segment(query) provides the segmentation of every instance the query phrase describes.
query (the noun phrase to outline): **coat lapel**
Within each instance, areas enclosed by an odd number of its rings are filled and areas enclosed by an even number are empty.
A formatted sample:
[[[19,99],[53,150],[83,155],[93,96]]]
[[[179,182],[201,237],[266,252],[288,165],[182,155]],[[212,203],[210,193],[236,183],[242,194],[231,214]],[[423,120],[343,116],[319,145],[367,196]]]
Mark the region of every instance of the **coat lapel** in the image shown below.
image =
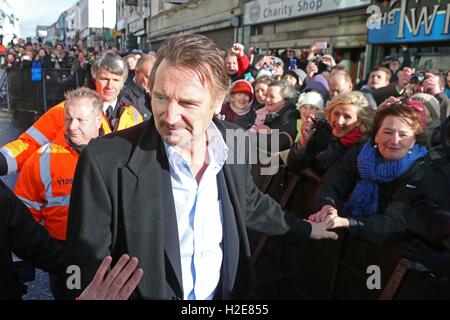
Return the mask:
[[[130,255],[138,257],[144,272],[144,277],[139,285],[139,289],[143,297],[150,298],[167,297],[168,291],[166,279],[176,296],[182,296],[182,285],[180,255],[176,217],[169,172],[168,163],[161,138],[156,130],[153,119],[151,119],[141,135],[134,151],[128,163],[121,171],[120,184],[122,188],[121,193],[121,207],[126,245]]]

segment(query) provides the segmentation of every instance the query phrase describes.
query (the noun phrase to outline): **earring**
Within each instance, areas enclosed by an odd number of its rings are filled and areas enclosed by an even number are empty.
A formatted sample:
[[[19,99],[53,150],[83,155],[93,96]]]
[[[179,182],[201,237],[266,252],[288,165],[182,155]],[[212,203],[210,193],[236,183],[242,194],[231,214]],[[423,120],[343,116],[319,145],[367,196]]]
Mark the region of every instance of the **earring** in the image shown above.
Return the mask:
[[[378,147],[378,145],[376,144],[372,147],[375,149],[379,148]]]
[[[412,149],[409,149],[408,154],[411,155],[412,153]]]

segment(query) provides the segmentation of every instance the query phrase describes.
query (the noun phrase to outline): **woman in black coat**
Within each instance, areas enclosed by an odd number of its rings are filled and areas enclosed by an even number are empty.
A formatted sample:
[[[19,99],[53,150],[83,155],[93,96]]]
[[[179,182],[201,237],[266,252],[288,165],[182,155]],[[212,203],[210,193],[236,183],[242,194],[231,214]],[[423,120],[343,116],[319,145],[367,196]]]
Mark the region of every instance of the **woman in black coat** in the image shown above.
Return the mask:
[[[420,125],[417,111],[401,104],[383,108],[377,112],[374,121],[374,132],[371,140],[350,150],[339,163],[328,171],[317,190],[315,202],[319,211],[309,217],[309,221],[323,221],[327,215],[331,218],[327,224],[327,229],[343,228],[348,229],[353,237],[376,244],[383,245],[400,240],[406,233],[405,215],[406,211],[406,201],[424,173],[425,164],[423,160],[427,153],[427,148],[416,143],[416,139],[423,131]]]

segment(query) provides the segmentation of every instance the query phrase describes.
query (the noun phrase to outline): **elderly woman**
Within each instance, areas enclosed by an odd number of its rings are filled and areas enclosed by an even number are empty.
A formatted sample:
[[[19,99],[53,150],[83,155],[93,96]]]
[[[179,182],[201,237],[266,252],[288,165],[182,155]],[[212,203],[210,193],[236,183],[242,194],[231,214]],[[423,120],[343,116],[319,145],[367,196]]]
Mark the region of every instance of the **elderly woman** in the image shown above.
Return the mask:
[[[238,121],[237,124],[253,133],[257,133],[260,135],[270,135],[274,129],[279,130],[278,149],[272,151],[281,151],[289,149],[293,144],[296,134],[296,122],[300,115],[291,101],[295,93],[295,89],[284,81],[276,80],[271,82],[267,90],[264,107],[258,110],[249,113]],[[268,145],[268,151],[270,151],[272,146]],[[272,140],[268,139],[269,143]]]
[[[355,91],[335,97],[329,104],[325,111],[328,119],[328,123],[323,119],[317,117],[317,108],[311,108],[310,104],[300,105],[300,111],[302,115],[302,122],[300,129],[298,142],[292,147],[288,156],[287,166],[297,174],[309,167],[317,175],[322,176],[332,164],[341,159],[347,151],[358,142],[367,140],[372,128],[372,122],[374,111],[370,106],[365,96],[360,92]]]
[[[220,114],[224,120],[231,122],[235,122],[245,115],[251,111],[254,96],[253,87],[248,81],[244,80],[237,80],[232,86],[229,93],[229,97],[228,101],[224,102],[221,110]]]
[[[374,120],[374,128],[371,140],[364,144],[354,148],[346,154],[344,158],[326,174],[316,193],[316,207],[321,209],[316,213],[310,216],[309,221],[322,221],[329,215],[328,229],[343,228],[349,229],[352,236],[375,244],[384,245],[401,239],[406,233],[405,213],[406,201],[418,181],[422,178],[424,171],[424,163],[423,158],[427,153],[427,148],[416,143],[417,136],[421,134],[423,130],[419,123],[417,111],[405,105],[399,104],[379,109]],[[347,199],[349,199],[343,207],[339,206]]]

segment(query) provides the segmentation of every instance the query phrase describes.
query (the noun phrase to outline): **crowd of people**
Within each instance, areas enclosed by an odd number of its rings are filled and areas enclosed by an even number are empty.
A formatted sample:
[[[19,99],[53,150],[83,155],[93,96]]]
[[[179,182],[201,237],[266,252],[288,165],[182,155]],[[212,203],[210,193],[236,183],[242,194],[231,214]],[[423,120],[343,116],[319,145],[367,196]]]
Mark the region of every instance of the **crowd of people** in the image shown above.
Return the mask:
[[[42,244],[35,250],[22,239],[19,247],[13,241],[6,246],[34,264],[51,271],[52,292],[58,300],[77,297],[164,299],[223,299],[248,297],[250,276],[245,266],[251,255],[246,227],[297,244],[310,239],[337,239],[336,229],[346,229],[355,239],[382,246],[402,241],[412,232],[418,239],[407,247],[402,255],[423,265],[433,276],[444,279],[450,278],[450,208],[446,194],[450,191],[449,171],[450,141],[449,71],[414,69],[406,52],[402,64],[397,60],[373,68],[365,81],[355,84],[349,72],[331,56],[313,47],[297,56],[295,49],[281,53],[262,55],[237,43],[224,52],[205,36],[181,34],[168,39],[157,54],[133,52],[122,57],[112,50],[103,52],[85,51],[81,44],[66,51],[58,43],[49,55],[45,48],[28,45],[7,51],[6,67],[27,67],[30,61],[40,61],[45,68],[87,68],[93,90],[83,87],[67,93],[66,100],[48,111],[17,139],[0,148],[0,175],[20,173],[13,195],[7,194],[8,199],[20,199],[37,222],[42,223],[46,231],[40,229],[27,217],[22,232],[36,232]],[[305,221],[284,210],[256,187],[250,172],[250,163],[226,163],[238,153],[228,144],[227,131],[237,129],[258,137],[268,138],[273,144],[263,144],[270,157],[279,157],[283,166],[300,176],[308,169],[320,182],[313,200],[315,209]],[[129,278],[134,291],[106,297],[96,293],[97,269],[105,277],[105,265],[111,263],[110,255],[125,275],[105,282],[117,281],[121,289]],[[80,290],[67,290],[64,266],[77,265],[83,270]],[[11,215],[11,210],[23,212],[22,204],[2,208],[2,216]],[[16,288],[3,294],[12,298],[21,296]],[[143,270],[137,269],[137,262],[129,257],[138,257]],[[26,248],[37,251],[30,255]],[[5,264],[12,268],[10,258]]]

